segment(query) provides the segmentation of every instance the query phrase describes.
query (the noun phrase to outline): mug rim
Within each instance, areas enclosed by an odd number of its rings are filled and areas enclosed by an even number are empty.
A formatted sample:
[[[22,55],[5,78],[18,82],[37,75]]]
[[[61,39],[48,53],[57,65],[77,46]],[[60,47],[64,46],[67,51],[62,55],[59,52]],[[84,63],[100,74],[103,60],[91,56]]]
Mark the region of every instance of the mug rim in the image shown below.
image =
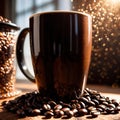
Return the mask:
[[[75,14],[73,13],[77,14],[89,17],[91,17],[91,15],[87,13],[83,12],[76,11],[68,10],[55,10],[51,11],[48,11],[35,13],[30,16],[29,18],[35,17],[43,14],[49,14],[53,13],[51,14],[58,13],[66,13]]]

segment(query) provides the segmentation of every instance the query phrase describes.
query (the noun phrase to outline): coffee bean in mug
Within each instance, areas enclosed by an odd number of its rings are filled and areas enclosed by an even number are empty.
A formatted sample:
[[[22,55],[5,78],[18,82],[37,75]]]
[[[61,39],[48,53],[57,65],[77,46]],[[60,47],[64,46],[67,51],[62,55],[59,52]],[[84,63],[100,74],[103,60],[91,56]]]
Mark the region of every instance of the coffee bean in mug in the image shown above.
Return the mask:
[[[49,12],[45,12],[34,14],[29,18],[29,28],[25,28],[20,34],[18,38],[17,47],[17,58],[18,64],[21,70],[27,78],[34,82],[36,81],[39,90],[41,94],[45,94],[51,97],[57,96],[58,97],[67,99],[71,99],[76,97],[80,97],[80,96],[83,92],[87,79],[89,68],[91,58],[92,36],[92,23],[91,16],[87,14],[79,12],[73,11],[53,11]],[[26,35],[29,31],[30,37],[30,46],[32,59],[32,63],[34,71],[35,78],[31,75],[25,63],[25,60],[23,52],[23,48]]]

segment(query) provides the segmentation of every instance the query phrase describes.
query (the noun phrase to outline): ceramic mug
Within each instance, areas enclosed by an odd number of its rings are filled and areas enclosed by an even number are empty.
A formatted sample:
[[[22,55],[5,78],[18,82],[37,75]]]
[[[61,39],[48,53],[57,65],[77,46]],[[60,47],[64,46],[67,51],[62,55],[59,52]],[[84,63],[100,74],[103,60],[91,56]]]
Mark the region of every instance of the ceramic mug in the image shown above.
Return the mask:
[[[87,79],[89,68],[91,58],[92,36],[92,20],[90,15],[83,13],[72,11],[53,11],[49,12],[45,12],[34,14],[29,18],[29,28],[27,28],[23,29],[18,38],[17,47],[17,56],[18,64],[21,70],[27,78],[34,82],[35,80],[36,82],[39,90],[41,94],[45,94],[51,96],[51,97],[56,96],[64,98],[71,98],[80,96],[84,90]],[[23,48],[26,35],[29,31],[30,37],[30,46],[32,59],[32,63],[34,71],[35,78],[33,77],[27,68],[25,61],[24,54],[24,49]]]

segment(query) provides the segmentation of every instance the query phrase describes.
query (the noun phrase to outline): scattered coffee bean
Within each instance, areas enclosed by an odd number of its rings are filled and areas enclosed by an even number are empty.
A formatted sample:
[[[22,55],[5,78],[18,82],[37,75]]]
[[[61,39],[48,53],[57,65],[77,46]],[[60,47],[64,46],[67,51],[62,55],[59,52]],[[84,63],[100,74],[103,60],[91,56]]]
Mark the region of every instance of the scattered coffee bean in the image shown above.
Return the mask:
[[[62,118],[60,117],[64,116],[64,112],[61,110],[58,109],[54,111],[54,115],[56,116],[53,117],[58,118]]]
[[[47,111],[49,111],[51,108],[52,107],[48,104],[43,104],[43,109]]]
[[[62,109],[62,105],[59,104],[55,106],[54,109],[57,110],[58,108],[58,110]]]
[[[65,115],[69,110],[70,112],[70,108],[65,107],[65,108],[60,109],[64,112]]]
[[[54,112],[48,111],[46,112],[44,113],[46,114],[44,114],[46,118],[50,118],[55,115],[52,113]]]
[[[85,96],[83,92],[83,96],[81,96],[81,97],[66,101],[60,101],[62,100],[58,98],[54,100],[54,99],[47,96],[43,96],[43,93],[42,95],[38,92],[27,93],[24,95],[20,96],[13,100],[8,101],[4,101],[2,104],[3,107],[10,112],[16,113],[19,117],[32,116],[43,115],[47,118],[52,118],[50,117],[59,118],[63,118],[65,117],[70,118],[74,116],[74,117],[78,117],[86,115],[91,115],[92,117],[96,117],[101,114],[105,113],[106,114],[116,114],[120,112],[120,102],[119,104],[116,100],[112,100],[108,97],[105,98],[104,96],[100,95],[100,93],[94,90],[92,92],[92,90],[87,88],[86,90],[85,88],[85,94],[88,94],[90,98],[88,98],[88,95]]]
[[[49,101],[48,103],[51,107],[52,108],[53,108],[58,104],[54,101]]]
[[[91,111],[91,113],[89,113],[93,116],[91,117],[96,117],[101,114],[100,113],[99,111]]]
[[[92,99],[92,102],[95,102],[92,104],[96,104],[94,105],[96,106],[100,104],[98,100],[94,99]]]
[[[80,109],[79,108],[78,112],[80,116],[83,116],[87,114],[88,112],[88,110],[84,108]]]
[[[78,111],[77,109],[72,109],[72,111],[75,117],[76,115],[77,117]]]
[[[31,114],[35,116],[42,114],[41,113],[40,109],[35,109],[31,110],[32,113]],[[30,109],[28,110],[30,111]],[[29,112],[29,113],[30,113],[31,112]]]
[[[73,111],[69,110],[67,111],[66,112],[65,116],[66,114],[68,118],[70,118],[74,116],[74,115]]]
[[[117,107],[113,104],[108,104],[107,107],[113,108]]]
[[[87,98],[83,97],[82,96],[79,100],[85,103],[88,103],[89,100]]]
[[[81,108],[85,108],[86,106],[84,102],[80,101],[79,103],[81,107]]]

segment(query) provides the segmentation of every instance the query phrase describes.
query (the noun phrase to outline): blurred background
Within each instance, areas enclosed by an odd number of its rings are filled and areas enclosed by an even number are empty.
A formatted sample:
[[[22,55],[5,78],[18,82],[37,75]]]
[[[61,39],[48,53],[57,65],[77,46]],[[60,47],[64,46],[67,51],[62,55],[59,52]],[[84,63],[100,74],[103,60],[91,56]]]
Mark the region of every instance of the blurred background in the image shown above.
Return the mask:
[[[46,11],[57,10],[73,10],[81,12],[89,13],[92,17],[93,21],[93,43],[92,56],[89,75],[88,76],[88,83],[95,84],[102,84],[109,85],[113,87],[120,87],[120,0],[1,0],[0,7],[0,16],[2,16],[9,19],[13,22],[20,26],[21,30],[24,28],[29,26],[29,17],[34,13]],[[26,57],[28,62],[27,63],[31,72],[33,73],[30,57],[30,51],[28,51],[29,47],[29,38],[27,38],[25,45],[27,49],[25,52]],[[17,65],[17,76],[16,74],[17,79],[26,79],[20,71]]]

